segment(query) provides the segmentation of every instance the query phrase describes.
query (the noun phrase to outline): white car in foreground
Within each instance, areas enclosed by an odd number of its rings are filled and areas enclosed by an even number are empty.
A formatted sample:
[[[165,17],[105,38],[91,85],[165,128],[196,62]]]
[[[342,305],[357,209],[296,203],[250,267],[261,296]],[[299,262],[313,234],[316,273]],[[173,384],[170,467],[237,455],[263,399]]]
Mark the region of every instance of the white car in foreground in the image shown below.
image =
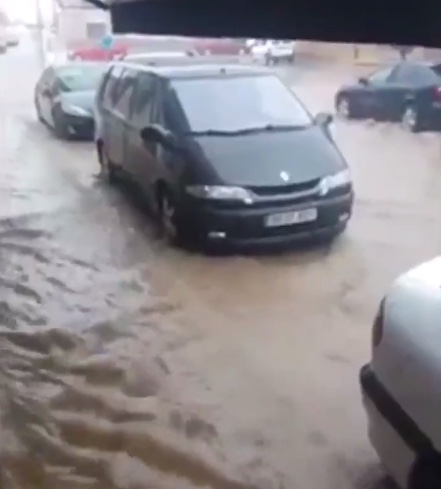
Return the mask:
[[[295,58],[296,41],[262,40],[255,40],[251,44],[250,48],[252,57],[254,61],[262,61],[267,65],[276,64],[281,61],[285,61],[293,63]]]
[[[369,438],[381,461],[401,489],[441,489],[441,256],[419,266],[400,276],[394,283],[381,303],[372,331],[372,358],[370,363],[361,369],[360,378],[364,404],[369,420]]]

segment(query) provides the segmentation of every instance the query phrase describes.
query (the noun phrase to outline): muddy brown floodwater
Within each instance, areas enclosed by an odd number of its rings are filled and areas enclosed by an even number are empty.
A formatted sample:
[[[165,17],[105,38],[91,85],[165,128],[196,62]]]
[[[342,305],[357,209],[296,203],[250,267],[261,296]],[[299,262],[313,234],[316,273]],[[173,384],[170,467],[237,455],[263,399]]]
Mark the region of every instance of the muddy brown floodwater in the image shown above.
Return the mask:
[[[32,108],[32,88],[38,69],[31,40],[0,58],[0,108],[2,139],[0,174],[0,468],[1,489],[166,489],[203,487],[213,489],[383,489],[383,473],[367,442],[365,418],[360,405],[357,377],[358,369],[368,359],[370,326],[377,303],[395,274],[437,253],[441,240],[439,221],[440,155],[438,138],[432,135],[408,136],[395,127],[360,124],[337,124],[337,137],[352,167],[357,188],[356,212],[348,233],[330,249],[319,248],[271,256],[206,257],[168,249],[157,238],[148,220],[120,190],[108,188],[95,178],[96,164],[91,144],[57,142],[36,120]],[[331,109],[334,88],[349,75],[298,68],[287,75],[314,111]]]

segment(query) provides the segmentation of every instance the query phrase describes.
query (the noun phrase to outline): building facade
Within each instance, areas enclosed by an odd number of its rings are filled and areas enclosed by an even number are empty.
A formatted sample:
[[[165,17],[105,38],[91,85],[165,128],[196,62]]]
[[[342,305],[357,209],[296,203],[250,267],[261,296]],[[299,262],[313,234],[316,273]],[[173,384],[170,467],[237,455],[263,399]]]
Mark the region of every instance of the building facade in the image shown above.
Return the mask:
[[[111,33],[111,20],[108,12],[97,8],[84,0],[56,0],[56,12],[55,29],[59,42],[65,45],[68,49],[83,42],[100,40],[105,35]]]

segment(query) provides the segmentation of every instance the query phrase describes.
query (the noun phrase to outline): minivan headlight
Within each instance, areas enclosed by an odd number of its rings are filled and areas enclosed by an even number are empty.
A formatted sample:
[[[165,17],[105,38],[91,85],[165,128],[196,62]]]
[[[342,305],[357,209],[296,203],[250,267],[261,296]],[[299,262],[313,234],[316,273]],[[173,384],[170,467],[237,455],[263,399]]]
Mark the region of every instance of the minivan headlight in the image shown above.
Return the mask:
[[[253,195],[245,188],[233,186],[218,186],[196,185],[186,186],[187,193],[195,197],[199,198],[221,200],[238,200],[243,201],[246,203],[253,203]]]
[[[339,172],[333,175],[328,176],[321,179],[320,186],[320,194],[325,195],[331,190],[351,184],[351,175],[349,169],[344,170]]]
[[[73,105],[63,105],[63,111],[68,114],[76,115],[81,116],[89,116],[90,114],[88,111],[80,107]]]

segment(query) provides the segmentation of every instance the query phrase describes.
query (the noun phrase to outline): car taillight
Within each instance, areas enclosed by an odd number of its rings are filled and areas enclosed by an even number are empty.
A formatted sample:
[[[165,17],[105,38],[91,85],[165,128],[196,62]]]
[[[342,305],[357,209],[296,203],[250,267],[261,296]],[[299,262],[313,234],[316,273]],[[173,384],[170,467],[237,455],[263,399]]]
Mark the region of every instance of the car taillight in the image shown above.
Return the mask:
[[[378,347],[382,340],[383,335],[384,323],[385,298],[384,297],[380,303],[379,308],[375,317],[372,329],[372,349]]]

